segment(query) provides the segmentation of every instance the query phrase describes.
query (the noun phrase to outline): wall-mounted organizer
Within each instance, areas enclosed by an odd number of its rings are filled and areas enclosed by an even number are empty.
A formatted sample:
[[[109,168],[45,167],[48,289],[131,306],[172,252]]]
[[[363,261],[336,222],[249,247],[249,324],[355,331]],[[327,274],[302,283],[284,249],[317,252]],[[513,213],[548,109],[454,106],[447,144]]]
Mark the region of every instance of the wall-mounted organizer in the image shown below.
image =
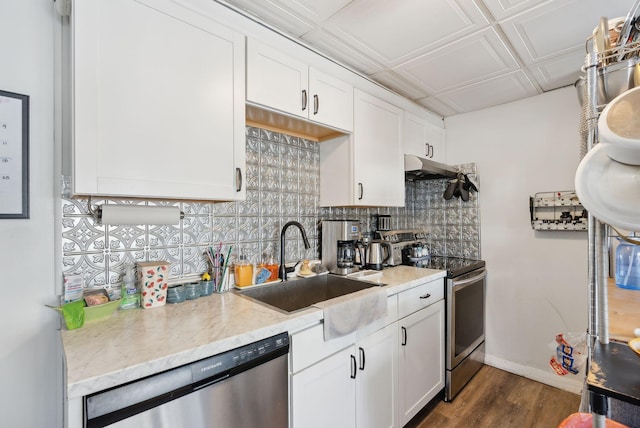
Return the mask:
[[[588,213],[581,204],[575,192],[572,190],[568,191],[540,192],[530,197],[530,216],[532,228],[536,230],[584,231],[588,229],[587,219]]]

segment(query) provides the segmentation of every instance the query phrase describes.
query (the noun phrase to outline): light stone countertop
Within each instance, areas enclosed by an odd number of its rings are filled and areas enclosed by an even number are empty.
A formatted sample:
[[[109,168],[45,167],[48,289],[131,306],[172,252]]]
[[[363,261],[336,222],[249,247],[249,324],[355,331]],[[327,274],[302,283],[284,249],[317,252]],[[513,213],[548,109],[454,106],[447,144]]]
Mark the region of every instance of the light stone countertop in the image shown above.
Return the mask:
[[[287,315],[228,291],[223,294],[216,294],[174,305],[168,304],[159,308],[118,311],[106,321],[88,324],[77,330],[61,330],[61,336],[66,368],[67,399],[77,398],[226,351],[286,331],[292,333],[320,323],[323,317],[321,309],[311,308]],[[429,281],[444,277],[445,271],[399,266],[385,269],[380,276],[367,281],[384,284],[389,296]]]

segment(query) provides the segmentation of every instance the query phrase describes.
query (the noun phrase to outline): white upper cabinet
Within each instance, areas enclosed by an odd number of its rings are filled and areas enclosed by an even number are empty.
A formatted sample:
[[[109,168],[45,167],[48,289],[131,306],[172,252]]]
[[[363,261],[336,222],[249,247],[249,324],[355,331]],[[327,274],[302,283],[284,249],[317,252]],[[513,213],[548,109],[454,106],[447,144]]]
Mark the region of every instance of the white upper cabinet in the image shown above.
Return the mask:
[[[444,163],[446,159],[445,152],[445,129],[432,124],[428,120],[405,110],[404,115],[404,153],[418,156]]]
[[[247,44],[247,101],[256,103],[270,108],[302,117],[308,117],[308,65],[277,50],[249,38]]]
[[[309,102],[308,115],[309,119],[318,122],[340,129],[347,131],[353,131],[353,103],[354,91],[353,86],[337,79],[314,68],[309,68],[309,91],[310,97]]]
[[[278,50],[249,38],[247,48],[247,101],[274,110],[322,124],[334,128],[350,132],[353,128],[353,86],[320,71]]]
[[[354,93],[354,129],[353,134],[320,143],[320,206],[404,206],[404,166],[402,136],[403,132],[403,111],[397,107],[355,88]]]
[[[83,0],[74,2],[69,28],[63,30],[71,49],[65,62],[69,69],[72,85],[70,118],[65,121],[69,135],[63,138],[72,145],[71,156],[72,194],[89,195],[202,200],[232,200],[244,198],[245,144],[245,64],[244,37],[214,21],[214,12],[196,11],[178,2],[166,0]]]

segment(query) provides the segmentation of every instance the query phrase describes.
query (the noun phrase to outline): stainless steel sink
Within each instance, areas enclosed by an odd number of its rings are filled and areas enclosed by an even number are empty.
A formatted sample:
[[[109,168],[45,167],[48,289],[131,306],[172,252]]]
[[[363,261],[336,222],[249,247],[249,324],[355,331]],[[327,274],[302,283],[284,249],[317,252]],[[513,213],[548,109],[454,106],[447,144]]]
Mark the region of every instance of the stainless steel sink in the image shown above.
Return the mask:
[[[290,313],[307,308],[316,303],[324,301],[368,288],[382,285],[328,274],[305,278],[297,278],[282,282],[244,290],[235,290],[239,294],[287,313]]]

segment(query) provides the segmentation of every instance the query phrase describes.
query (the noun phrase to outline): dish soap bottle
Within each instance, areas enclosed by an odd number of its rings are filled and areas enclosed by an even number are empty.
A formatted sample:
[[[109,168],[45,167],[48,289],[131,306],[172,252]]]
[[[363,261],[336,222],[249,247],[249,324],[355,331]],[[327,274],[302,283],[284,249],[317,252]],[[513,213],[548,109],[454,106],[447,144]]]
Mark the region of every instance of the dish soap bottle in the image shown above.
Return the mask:
[[[241,248],[238,262],[236,263],[234,271],[235,275],[235,285],[240,287],[252,285],[253,281],[253,265],[249,263],[247,255]]]
[[[125,266],[125,272],[123,276],[120,309],[132,309],[140,307],[140,295],[136,285],[135,266],[130,264]]]
[[[264,255],[264,264],[266,268],[270,271],[270,275],[267,281],[273,281],[278,279],[279,271],[279,263],[275,259],[270,248]]]

